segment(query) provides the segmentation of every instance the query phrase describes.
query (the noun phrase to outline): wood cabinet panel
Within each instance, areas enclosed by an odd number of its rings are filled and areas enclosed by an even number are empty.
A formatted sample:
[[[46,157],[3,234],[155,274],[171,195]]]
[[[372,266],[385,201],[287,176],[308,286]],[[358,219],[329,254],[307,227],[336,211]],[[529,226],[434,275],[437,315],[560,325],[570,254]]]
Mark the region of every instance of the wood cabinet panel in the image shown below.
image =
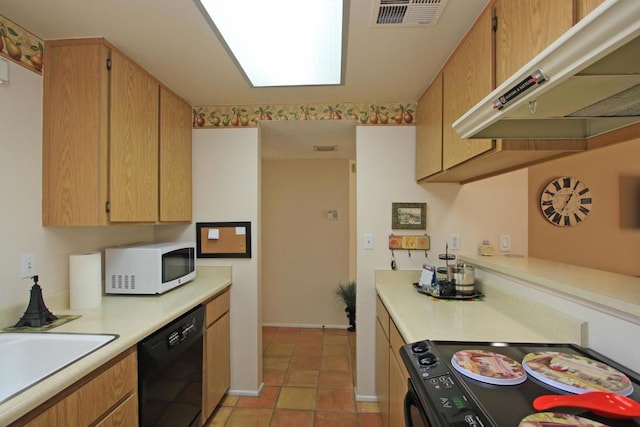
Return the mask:
[[[205,333],[204,342],[203,387],[203,402],[202,421],[204,425],[230,386],[230,288],[215,297],[206,304],[205,322],[207,326]]]
[[[404,398],[408,390],[408,385],[407,383],[408,375],[403,363],[396,355],[390,357],[389,376],[389,393],[390,397],[389,402],[389,426],[403,426],[405,421],[404,418]]]
[[[115,222],[153,222],[158,220],[158,161],[158,125],[159,85],[145,72],[129,61],[121,54],[114,50],[111,55],[112,66],[111,71],[110,134],[109,154],[110,174],[110,221]]]
[[[107,180],[108,172],[106,163],[108,142],[108,80],[107,59],[110,51],[106,46],[99,44],[73,45],[51,45],[47,42],[45,61],[43,104],[43,225],[99,225],[108,223],[105,205],[107,198]]]
[[[577,22],[583,18],[591,12],[591,11],[604,2],[604,0],[576,0],[576,12]]]
[[[376,393],[378,400],[378,404],[383,421],[383,427],[390,427],[389,420],[389,363],[390,359],[389,342],[382,327],[379,316],[376,321],[376,350],[375,355],[376,359],[375,368],[375,375]]]
[[[99,420],[107,425],[129,426],[134,427],[138,422],[137,381],[137,352],[132,348],[59,394],[49,402],[31,412],[12,424],[12,426],[51,427],[85,426],[94,424]]]
[[[160,169],[159,194],[160,207],[159,220],[166,222],[185,221],[190,222],[192,218],[192,113],[191,106],[166,88],[161,87],[160,92],[159,165]]]
[[[495,13],[497,17],[496,46],[496,86],[498,86],[532,59],[573,25],[575,13],[574,8],[574,0],[498,0],[495,5]]]
[[[493,51],[492,12],[491,8],[485,8],[472,27],[443,68],[443,169],[448,169],[489,150],[494,147],[493,141],[484,139],[463,140],[452,127],[452,123],[487,95],[493,88],[493,68],[494,58]]]
[[[139,422],[138,415],[138,399],[137,395],[131,395],[117,407],[106,417],[97,424],[96,427],[137,427]]]
[[[389,341],[389,326],[390,318],[385,306],[378,296],[376,299],[376,314],[379,320],[385,337],[387,342]]]
[[[417,118],[416,133],[416,180],[418,181],[429,176],[442,171],[442,129],[443,111],[442,107],[443,101],[443,82],[442,73],[439,73],[419,101],[416,114]]]

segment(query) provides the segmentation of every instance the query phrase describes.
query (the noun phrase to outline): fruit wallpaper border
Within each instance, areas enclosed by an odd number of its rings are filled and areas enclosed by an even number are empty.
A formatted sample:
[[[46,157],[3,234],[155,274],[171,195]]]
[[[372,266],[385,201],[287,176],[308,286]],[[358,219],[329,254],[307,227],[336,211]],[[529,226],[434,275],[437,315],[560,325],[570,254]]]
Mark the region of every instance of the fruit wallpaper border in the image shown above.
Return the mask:
[[[416,102],[407,103],[354,103],[279,105],[275,104],[265,105],[240,105],[200,106],[192,107],[193,120],[193,128],[255,127],[260,120],[354,120],[357,125],[415,125]],[[42,74],[44,50],[44,44],[41,39],[0,14],[0,55],[38,74]]]
[[[42,74],[44,50],[43,41],[28,31],[1,15],[0,16],[0,55],[37,73]]]
[[[345,103],[329,104],[271,105],[245,105],[197,106],[192,108],[193,128],[256,127],[259,120],[355,120],[357,125],[415,125],[415,114],[417,103]]]

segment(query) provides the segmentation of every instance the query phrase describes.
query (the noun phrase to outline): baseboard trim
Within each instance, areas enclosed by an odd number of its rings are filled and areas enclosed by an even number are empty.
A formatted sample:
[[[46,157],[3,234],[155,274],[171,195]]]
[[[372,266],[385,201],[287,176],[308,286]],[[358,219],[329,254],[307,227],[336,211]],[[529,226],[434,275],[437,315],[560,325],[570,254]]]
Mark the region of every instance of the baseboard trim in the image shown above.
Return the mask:
[[[262,326],[271,327],[278,327],[301,328],[311,328],[320,329],[324,328],[329,329],[348,329],[349,325],[340,325],[318,324],[307,324],[285,323],[263,323]]]
[[[257,391],[253,390],[247,390],[229,389],[227,392],[228,395],[240,396],[255,397],[259,397],[264,386],[264,383],[261,383]]]
[[[378,399],[376,395],[371,396],[369,395],[360,395],[356,394],[355,396],[355,400],[357,401],[364,402],[378,402]]]

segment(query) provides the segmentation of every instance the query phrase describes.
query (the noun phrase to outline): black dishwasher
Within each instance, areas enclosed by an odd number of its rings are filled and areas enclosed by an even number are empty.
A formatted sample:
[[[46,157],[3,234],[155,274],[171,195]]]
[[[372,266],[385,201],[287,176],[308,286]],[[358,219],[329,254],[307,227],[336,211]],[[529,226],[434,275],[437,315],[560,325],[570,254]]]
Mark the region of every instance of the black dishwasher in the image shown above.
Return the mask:
[[[193,427],[201,426],[202,391],[203,337],[205,310],[203,306],[197,307],[153,333],[138,343],[139,426],[149,426]]]

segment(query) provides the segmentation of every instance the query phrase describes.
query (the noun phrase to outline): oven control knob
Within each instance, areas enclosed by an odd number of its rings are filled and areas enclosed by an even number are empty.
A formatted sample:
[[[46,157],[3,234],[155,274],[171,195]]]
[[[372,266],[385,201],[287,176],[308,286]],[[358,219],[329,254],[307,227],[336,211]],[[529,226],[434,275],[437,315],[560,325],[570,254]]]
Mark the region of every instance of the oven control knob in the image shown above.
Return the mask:
[[[422,354],[428,351],[428,343],[425,341],[420,341],[422,342],[417,342],[412,345],[411,349],[414,354]]]
[[[427,352],[419,357],[418,361],[421,366],[432,366],[436,364],[437,362],[437,358],[433,353],[429,352]]]

